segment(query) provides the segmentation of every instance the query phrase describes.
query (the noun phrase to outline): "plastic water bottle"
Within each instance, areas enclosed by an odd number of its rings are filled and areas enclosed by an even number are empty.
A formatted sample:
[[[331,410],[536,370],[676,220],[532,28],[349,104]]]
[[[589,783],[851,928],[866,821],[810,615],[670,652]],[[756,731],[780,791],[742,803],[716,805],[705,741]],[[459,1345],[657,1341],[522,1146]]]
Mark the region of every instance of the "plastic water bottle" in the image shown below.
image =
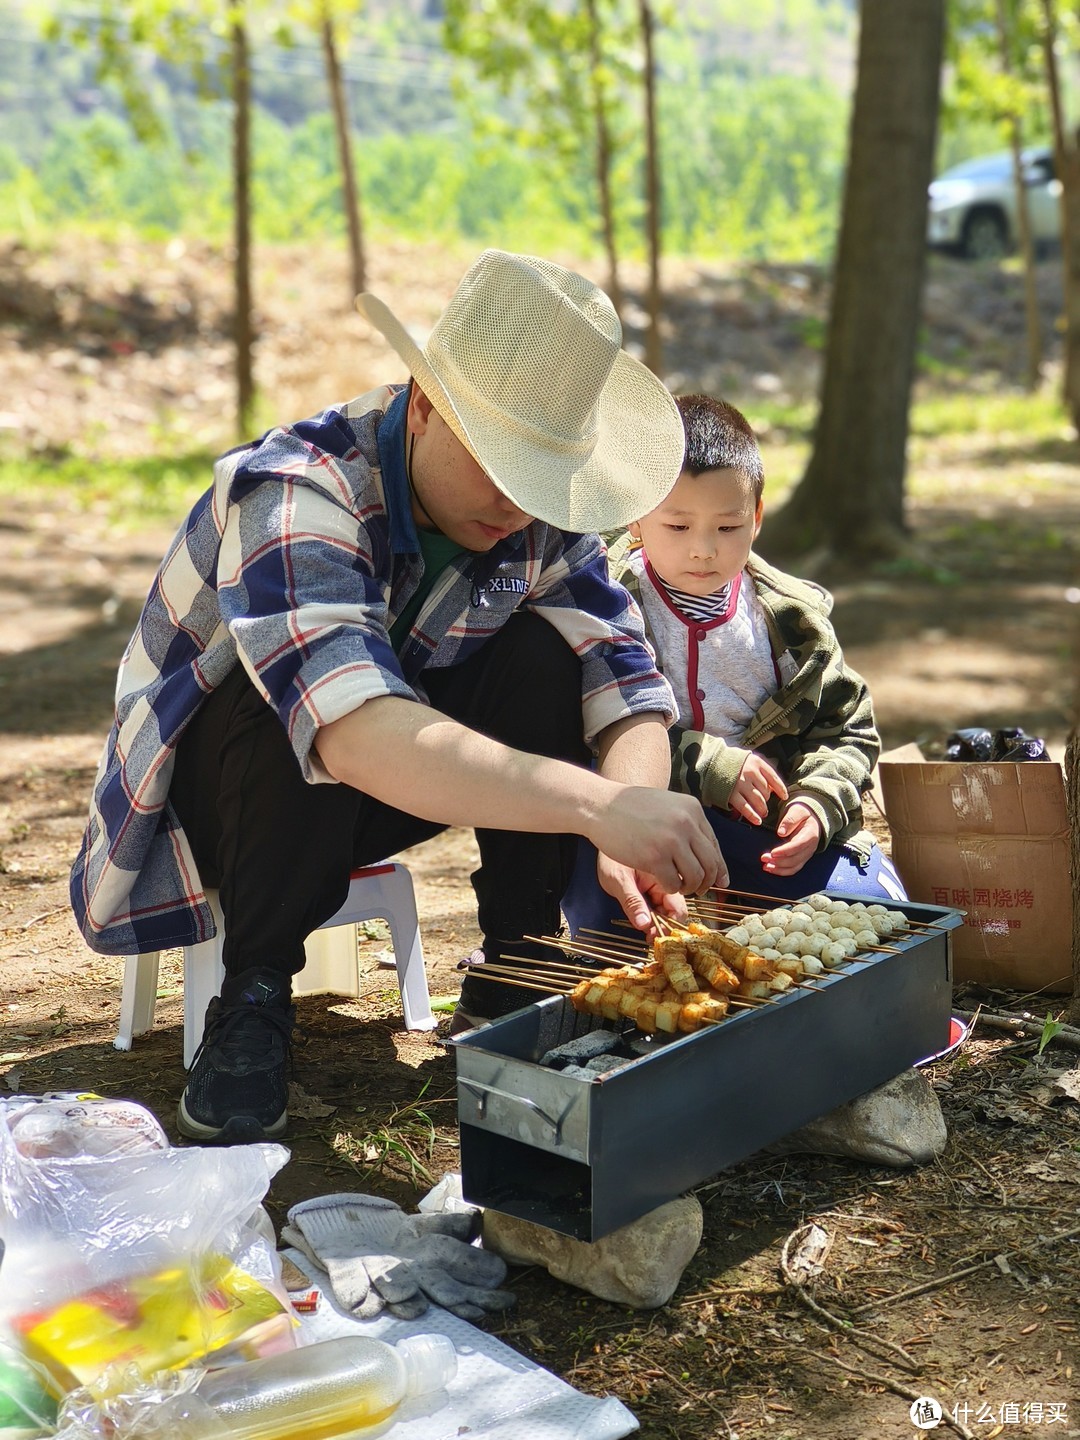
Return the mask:
[[[185,1403],[186,1419],[197,1421],[204,1405],[213,1413],[208,1433],[220,1435],[223,1428],[231,1440],[330,1440],[334,1437],[372,1437],[390,1426],[403,1401],[442,1389],[456,1375],[457,1359],[453,1342],[444,1335],[426,1334],[404,1339],[393,1345],[366,1336],[344,1337],[318,1342],[284,1354],[209,1372]]]

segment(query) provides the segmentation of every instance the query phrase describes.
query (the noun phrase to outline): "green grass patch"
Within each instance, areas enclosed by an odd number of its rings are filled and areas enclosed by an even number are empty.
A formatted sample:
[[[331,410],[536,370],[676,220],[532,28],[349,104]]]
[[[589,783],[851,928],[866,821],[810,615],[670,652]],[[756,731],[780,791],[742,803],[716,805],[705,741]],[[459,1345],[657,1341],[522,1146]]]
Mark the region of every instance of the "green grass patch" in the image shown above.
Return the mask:
[[[55,455],[0,456],[0,494],[27,497],[45,490],[63,493],[78,510],[104,512],[111,522],[133,530],[152,522],[177,520],[211,481],[214,456],[210,451],[194,451],[186,454],[121,458],[101,456]]]
[[[1057,393],[1047,387],[1033,394],[1011,391],[978,392],[970,389],[960,392],[920,395],[913,407],[911,419],[911,436],[923,439],[934,439],[949,436],[980,436],[983,441],[1016,438],[1032,441],[1059,436],[1066,421]]]
[[[1075,461],[1075,443],[1067,435],[1065,416],[1056,393],[1047,387],[1035,394],[973,391],[921,393],[912,408],[908,495],[926,502],[1017,499],[1028,504],[1034,496],[1060,492]],[[161,453],[132,457],[75,454],[68,450],[18,455],[10,442],[0,442],[0,494],[27,497],[43,491],[62,492],[76,510],[102,512],[110,522],[128,531],[156,523],[176,523],[211,482],[215,452],[205,448],[178,453],[165,444]],[[754,395],[734,397],[759,435],[766,476],[766,504],[777,507],[802,477],[810,454],[818,401]]]
[[[366,1108],[358,1110],[355,1120],[328,1138],[333,1152],[365,1181],[388,1172],[404,1176],[415,1185],[432,1185],[436,1178],[429,1167],[437,1138],[435,1120],[421,1102],[430,1083],[430,1078],[425,1082],[416,1100],[400,1106],[391,1105],[386,1112],[378,1114]],[[446,1099],[428,1104],[449,1103]]]
[[[780,504],[801,477],[809,457],[813,424],[816,418],[817,400],[794,400],[755,395],[751,397],[735,397],[734,401],[744,413],[758,436],[765,475],[765,502],[770,509]]]

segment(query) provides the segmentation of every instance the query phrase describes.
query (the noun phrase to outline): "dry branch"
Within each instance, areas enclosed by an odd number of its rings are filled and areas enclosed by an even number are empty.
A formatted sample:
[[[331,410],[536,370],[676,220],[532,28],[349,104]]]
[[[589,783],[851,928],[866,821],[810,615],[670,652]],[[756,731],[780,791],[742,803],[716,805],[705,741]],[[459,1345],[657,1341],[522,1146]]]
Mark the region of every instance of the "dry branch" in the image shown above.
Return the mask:
[[[1037,1039],[1042,1037],[1046,1026],[1045,1022],[1002,1013],[990,1012],[981,1009],[976,1012],[966,1012],[957,1008],[954,1013],[961,1018],[992,1029],[1006,1031],[1017,1031]],[[1053,1032],[1052,1042],[1080,1051],[1080,1028],[1062,1024]]]
[[[879,1385],[912,1402],[925,1397],[886,1377],[872,1374],[862,1369],[848,1364],[827,1352],[810,1351],[806,1353],[825,1360],[854,1375],[866,1384]],[[942,1423],[947,1425],[965,1440],[975,1440],[974,1432],[961,1422],[953,1418],[943,1406]]]
[[[794,1243],[802,1237],[810,1227],[801,1226],[789,1235],[783,1245],[780,1258],[781,1275],[791,1291],[817,1317],[844,1335],[859,1347],[882,1358],[892,1358],[893,1363],[899,1363],[912,1373],[919,1373],[920,1364],[899,1346],[853,1326],[849,1320],[844,1320],[828,1311],[809,1296],[795,1274],[791,1260],[791,1251]],[[886,1356],[881,1351],[890,1352]]]

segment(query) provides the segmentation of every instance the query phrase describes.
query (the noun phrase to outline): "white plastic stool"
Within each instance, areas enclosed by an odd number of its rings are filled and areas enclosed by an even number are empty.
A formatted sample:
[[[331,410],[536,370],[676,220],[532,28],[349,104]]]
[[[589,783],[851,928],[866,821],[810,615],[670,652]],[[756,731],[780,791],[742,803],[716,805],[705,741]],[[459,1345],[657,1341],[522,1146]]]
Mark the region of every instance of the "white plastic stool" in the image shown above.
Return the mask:
[[[329,993],[353,997],[360,993],[359,958],[355,925],[367,919],[384,918],[389,924],[406,1027],[411,1030],[432,1030],[436,1023],[431,1010],[412,879],[406,867],[393,861],[354,870],[345,904],[307,939],[305,967],[292,981],[293,996]],[[214,914],[217,933],[212,939],[184,948],[184,1065],[189,1066],[200,1042],[209,1000],[219,994],[224,975],[222,956],[224,926],[216,890],[204,892]],[[113,1045],[119,1050],[130,1050],[134,1036],[151,1030],[156,1000],[159,954],[152,952],[126,958],[118,1033]]]

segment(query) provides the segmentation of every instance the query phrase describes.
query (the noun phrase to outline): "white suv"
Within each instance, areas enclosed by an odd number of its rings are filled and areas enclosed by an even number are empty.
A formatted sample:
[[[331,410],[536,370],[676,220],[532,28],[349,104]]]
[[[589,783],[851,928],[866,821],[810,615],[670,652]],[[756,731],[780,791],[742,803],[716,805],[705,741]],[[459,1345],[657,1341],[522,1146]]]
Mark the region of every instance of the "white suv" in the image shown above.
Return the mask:
[[[956,253],[973,260],[999,258],[1016,244],[1018,237],[1017,207],[1012,153],[1007,151],[965,162],[944,172],[929,186],[928,242],[932,247]],[[1049,147],[1031,147],[1022,151],[1022,163],[1034,243],[1042,249],[1060,242],[1060,181],[1055,178],[1053,152]]]

